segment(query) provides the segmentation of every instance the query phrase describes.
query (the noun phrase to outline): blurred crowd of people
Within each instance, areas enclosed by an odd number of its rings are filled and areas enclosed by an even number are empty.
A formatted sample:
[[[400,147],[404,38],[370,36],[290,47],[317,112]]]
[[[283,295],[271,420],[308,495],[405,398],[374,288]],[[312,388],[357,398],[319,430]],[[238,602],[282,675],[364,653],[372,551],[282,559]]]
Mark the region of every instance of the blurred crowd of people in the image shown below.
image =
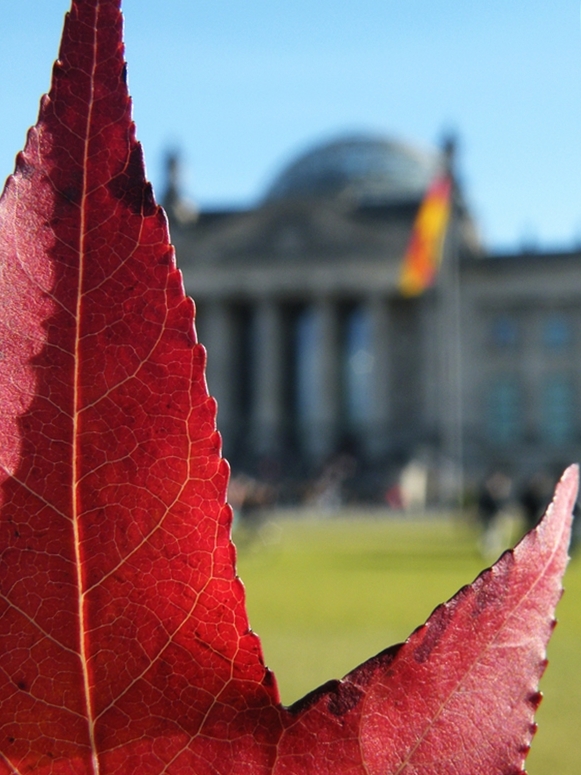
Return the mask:
[[[499,469],[489,472],[471,498],[466,499],[474,505],[465,511],[476,515],[479,527],[479,549],[487,559],[497,555],[523,533],[535,527],[551,500],[557,479],[552,473],[542,470],[535,472],[527,481],[516,484],[505,471]],[[331,514],[346,505],[366,503],[358,499],[352,485],[358,478],[357,459],[346,451],[329,460],[314,478],[305,480],[296,492],[293,504],[316,510],[322,514]],[[229,490],[229,500],[238,521],[249,526],[260,524],[263,513],[281,504],[280,489],[272,476],[263,480],[243,473],[232,475]],[[427,466],[419,460],[412,460],[399,470],[393,480],[389,480],[383,492],[382,504],[391,510],[407,513],[424,512],[428,502],[429,478]],[[581,542],[581,518],[575,520],[572,550]],[[577,503],[575,514],[580,510]]]

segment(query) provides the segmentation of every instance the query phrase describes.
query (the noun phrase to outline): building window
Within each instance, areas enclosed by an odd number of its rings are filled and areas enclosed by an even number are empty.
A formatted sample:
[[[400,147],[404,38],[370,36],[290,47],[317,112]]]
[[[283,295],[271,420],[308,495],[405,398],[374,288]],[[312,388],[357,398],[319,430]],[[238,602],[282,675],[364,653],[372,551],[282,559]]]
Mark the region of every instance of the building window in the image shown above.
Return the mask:
[[[502,377],[492,384],[488,395],[487,412],[488,438],[495,444],[509,444],[519,440],[521,428],[521,417],[522,407],[521,392],[517,380],[511,377]]]
[[[497,347],[502,348],[510,348],[516,346],[518,342],[518,329],[515,319],[509,316],[502,316],[493,321],[491,331],[493,344]]]
[[[543,344],[547,347],[553,350],[565,350],[570,346],[572,339],[572,333],[570,321],[564,314],[555,314],[546,318],[543,323],[542,334]]]
[[[574,436],[575,404],[575,396],[572,379],[566,375],[552,375],[545,380],[542,387],[541,404],[541,427],[543,438],[548,442],[555,444],[566,443]]]

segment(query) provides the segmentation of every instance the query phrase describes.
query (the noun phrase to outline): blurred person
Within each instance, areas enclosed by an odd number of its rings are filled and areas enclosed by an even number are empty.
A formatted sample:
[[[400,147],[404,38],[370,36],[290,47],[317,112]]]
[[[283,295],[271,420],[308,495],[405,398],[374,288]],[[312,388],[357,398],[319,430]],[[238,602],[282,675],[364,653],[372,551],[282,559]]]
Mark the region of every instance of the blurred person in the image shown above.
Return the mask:
[[[276,492],[273,487],[245,474],[238,474],[231,477],[228,492],[228,500],[234,511],[234,522],[244,522],[248,524],[260,522],[261,511],[275,503],[276,499]]]
[[[537,471],[529,480],[520,495],[519,500],[522,510],[525,522],[526,531],[535,527],[540,520],[552,498],[555,483],[553,478],[546,471]]]
[[[500,517],[502,510],[508,505],[512,492],[512,479],[502,471],[498,470],[491,473],[483,482],[479,492],[477,504],[478,508],[478,518],[481,526],[480,549],[483,556],[487,559],[495,557],[502,551],[506,542],[505,527]]]

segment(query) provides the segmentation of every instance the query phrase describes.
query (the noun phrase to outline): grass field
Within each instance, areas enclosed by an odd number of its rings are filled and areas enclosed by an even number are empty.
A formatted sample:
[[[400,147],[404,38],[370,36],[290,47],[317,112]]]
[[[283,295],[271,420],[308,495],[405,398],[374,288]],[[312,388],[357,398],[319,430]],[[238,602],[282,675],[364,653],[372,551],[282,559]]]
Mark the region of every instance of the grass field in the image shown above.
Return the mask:
[[[486,565],[477,551],[477,534],[466,521],[450,519],[397,520],[354,515],[350,518],[290,519],[276,514],[252,532],[242,527],[235,531],[239,573],[245,583],[251,624],[261,637],[267,663],[276,673],[284,704],[288,704],[330,678],[341,677],[353,667],[389,645],[403,640],[430,615],[433,608],[475,577]],[[548,650],[550,664],[541,685],[545,698],[537,715],[539,729],[527,762],[529,775],[579,775],[581,771],[581,749],[577,735],[581,733],[581,555],[570,563],[565,581],[566,593],[558,608],[559,623]]]

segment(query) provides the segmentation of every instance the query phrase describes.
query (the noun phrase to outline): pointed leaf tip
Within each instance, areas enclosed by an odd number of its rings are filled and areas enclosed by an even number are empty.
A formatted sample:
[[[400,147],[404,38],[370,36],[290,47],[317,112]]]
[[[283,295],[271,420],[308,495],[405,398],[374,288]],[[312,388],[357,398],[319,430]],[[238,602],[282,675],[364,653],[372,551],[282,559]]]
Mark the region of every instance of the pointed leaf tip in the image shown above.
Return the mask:
[[[287,750],[292,766],[280,772],[317,772],[304,765],[311,757],[336,757],[335,766],[323,772],[354,772],[344,762],[360,761],[367,775],[390,773],[401,775],[472,775],[477,773],[524,772],[524,762],[536,729],[533,716],[541,698],[537,686],[546,666],[546,647],[554,626],[554,610],[562,592],[561,581],[567,562],[567,551],[578,484],[578,466],[569,467],[558,484],[554,499],[541,523],[523,538],[516,548],[503,554],[496,564],[482,573],[476,580],[434,611],[426,624],[414,632],[406,642],[375,657],[349,674],[342,682],[331,682],[292,708],[297,713],[294,729],[284,734],[278,750]],[[354,741],[351,750],[347,741],[352,734]]]
[[[554,540],[560,547],[564,546],[566,552],[570,542],[572,526],[579,488],[579,464],[573,464],[566,469],[556,487],[554,496],[543,518],[535,530],[543,535],[545,540]]]
[[[0,337],[4,359],[0,382],[0,775],[29,772],[76,775],[156,774],[212,771],[210,745],[199,732],[204,723],[232,751],[224,716],[248,713],[247,728],[257,728],[261,709],[275,704],[276,687],[265,670],[258,638],[249,631],[241,585],[236,578],[229,529],[232,514],[224,501],[228,474],[215,428],[215,404],[208,396],[203,372],[204,350],[196,343],[192,303],[187,302],[162,213],[154,203],[135,136],[126,84],[118,0],[75,0],[65,22],[62,42],[49,96],[42,100],[39,118],[0,202]],[[205,761],[206,765],[185,763],[189,756]]]

